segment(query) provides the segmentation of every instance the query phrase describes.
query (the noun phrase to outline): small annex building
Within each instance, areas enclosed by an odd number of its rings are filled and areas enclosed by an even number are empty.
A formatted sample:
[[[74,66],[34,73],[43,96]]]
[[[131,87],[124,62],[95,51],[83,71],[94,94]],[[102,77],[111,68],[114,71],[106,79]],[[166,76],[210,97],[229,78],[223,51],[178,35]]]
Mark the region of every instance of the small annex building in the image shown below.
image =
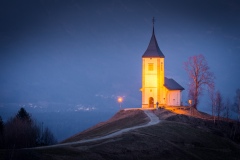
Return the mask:
[[[150,42],[146,50],[142,56],[142,88],[140,89],[142,93],[142,108],[156,108],[158,103],[158,106],[180,106],[181,104],[182,99],[181,92],[185,89],[173,79],[165,77],[164,72],[165,72],[164,61],[165,57],[159,47],[155,36],[154,27],[154,19],[153,21],[153,27],[152,36],[150,40]]]

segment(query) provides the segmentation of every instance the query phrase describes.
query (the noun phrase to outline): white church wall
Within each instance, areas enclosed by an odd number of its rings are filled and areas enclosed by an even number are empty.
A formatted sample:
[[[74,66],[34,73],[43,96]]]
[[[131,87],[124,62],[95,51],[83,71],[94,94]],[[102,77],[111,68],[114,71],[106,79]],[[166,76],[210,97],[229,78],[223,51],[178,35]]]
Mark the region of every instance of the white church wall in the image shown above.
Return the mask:
[[[167,98],[167,105],[172,106],[180,106],[181,102],[181,91],[179,90],[174,90],[172,91],[168,91]]]

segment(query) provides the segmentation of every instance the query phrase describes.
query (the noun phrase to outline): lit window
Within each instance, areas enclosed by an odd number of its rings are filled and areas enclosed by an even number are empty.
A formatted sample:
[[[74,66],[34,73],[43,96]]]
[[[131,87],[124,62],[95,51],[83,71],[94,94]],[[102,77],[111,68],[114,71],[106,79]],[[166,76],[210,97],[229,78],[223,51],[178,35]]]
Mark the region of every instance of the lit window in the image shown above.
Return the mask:
[[[153,65],[153,63],[149,63],[148,65],[148,69],[149,71],[153,71],[154,70]]]

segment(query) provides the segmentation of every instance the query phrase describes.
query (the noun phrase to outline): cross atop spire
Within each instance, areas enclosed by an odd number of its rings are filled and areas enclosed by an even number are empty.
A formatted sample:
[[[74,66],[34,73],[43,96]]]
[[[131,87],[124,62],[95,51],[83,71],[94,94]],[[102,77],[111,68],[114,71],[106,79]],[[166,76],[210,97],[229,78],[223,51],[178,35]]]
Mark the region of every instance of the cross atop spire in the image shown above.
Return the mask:
[[[153,34],[154,32],[154,28],[155,18],[153,16],[152,20],[153,26]]]
[[[152,19],[153,27],[154,27],[155,20],[154,16]]]
[[[165,57],[159,48],[157,41],[155,36],[154,29],[155,18],[153,17],[152,21],[153,25],[153,29],[152,36],[150,40],[150,42],[147,49],[143,55],[142,57],[144,58],[149,57],[158,57],[163,58]]]

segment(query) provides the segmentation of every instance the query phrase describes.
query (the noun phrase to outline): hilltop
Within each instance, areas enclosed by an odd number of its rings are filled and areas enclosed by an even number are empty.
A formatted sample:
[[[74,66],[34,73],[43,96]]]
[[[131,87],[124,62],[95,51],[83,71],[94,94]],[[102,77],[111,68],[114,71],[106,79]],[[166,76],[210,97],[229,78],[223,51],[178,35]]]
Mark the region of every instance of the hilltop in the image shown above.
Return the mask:
[[[62,143],[78,141],[84,139],[88,139],[92,138],[106,135],[117,131],[122,129],[143,124],[145,124],[150,121],[144,112],[140,110],[122,110],[118,112],[115,115],[107,121],[105,122],[100,123],[86,130],[67,139],[62,142]]]
[[[189,115],[189,113],[183,111],[179,114],[163,109],[153,110],[148,111],[155,115],[160,119],[160,123],[153,125],[132,130],[113,137],[99,140],[82,143],[77,142],[90,139],[97,137],[100,137],[114,133],[122,129],[141,125],[145,125],[150,122],[150,120],[143,110],[122,110],[115,114],[112,118],[105,122],[100,123],[63,141],[60,146],[55,146],[46,148],[27,150],[21,150],[15,154],[14,158],[24,157],[24,159],[51,159],[55,160],[66,159],[240,159],[240,154],[239,135],[240,132],[233,121],[217,121],[214,123],[210,115],[201,112],[195,111],[194,116]],[[235,131],[235,135],[233,138],[233,129]]]

